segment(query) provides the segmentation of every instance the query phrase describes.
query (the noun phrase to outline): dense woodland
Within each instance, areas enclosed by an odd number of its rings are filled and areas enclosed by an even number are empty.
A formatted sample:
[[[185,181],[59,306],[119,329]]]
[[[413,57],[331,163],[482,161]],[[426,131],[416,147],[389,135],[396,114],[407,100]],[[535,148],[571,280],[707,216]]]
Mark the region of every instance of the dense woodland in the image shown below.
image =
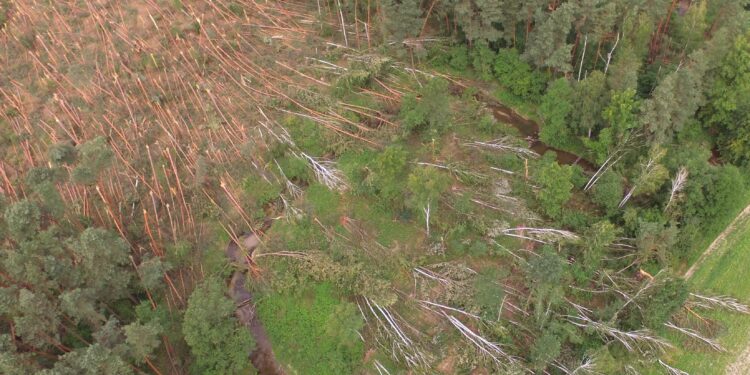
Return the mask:
[[[270,342],[276,367],[286,374],[685,374],[675,358],[692,352],[725,352],[719,340],[729,328],[710,318],[711,309],[750,314],[745,301],[695,288],[683,275],[708,245],[750,201],[750,2],[743,0],[333,0],[288,2],[155,0],[53,2],[0,0],[0,333],[0,374],[244,374],[257,372],[248,354]],[[255,235],[260,243],[236,261],[226,256],[227,245]],[[268,336],[260,339],[236,311],[249,302]],[[239,275],[254,298],[238,304],[227,285]]]

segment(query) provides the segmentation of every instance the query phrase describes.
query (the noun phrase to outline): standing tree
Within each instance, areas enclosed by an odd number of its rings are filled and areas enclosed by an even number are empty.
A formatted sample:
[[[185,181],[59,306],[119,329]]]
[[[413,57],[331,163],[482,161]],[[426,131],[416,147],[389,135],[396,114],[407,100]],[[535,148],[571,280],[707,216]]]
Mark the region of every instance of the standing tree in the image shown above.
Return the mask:
[[[572,72],[571,55],[572,45],[567,43],[566,39],[572,25],[575,15],[577,4],[570,2],[565,2],[550,14],[542,12],[537,12],[536,23],[537,25],[530,35],[524,55],[526,59],[539,67],[547,67],[556,71],[565,73]]]
[[[539,108],[539,113],[544,122],[540,132],[540,139],[544,142],[554,147],[562,149],[572,149],[576,140],[570,126],[570,115],[574,108],[572,102],[574,96],[573,91],[567,79],[563,78],[559,78],[550,85],[547,91],[542,98]]]
[[[561,165],[556,162],[554,152],[548,152],[541,161],[541,165],[535,175],[535,181],[539,184],[540,189],[536,191],[536,195],[545,213],[549,216],[555,218],[559,218],[564,204],[569,200],[572,194],[573,182],[572,184],[573,169],[569,166],[565,165]]]
[[[708,92],[708,103],[700,112],[706,126],[717,132],[717,142],[723,154],[733,161],[743,163],[750,161],[750,102],[747,98],[750,98],[750,33],[738,37],[729,53],[725,57],[716,72],[713,85]]]
[[[566,276],[567,272],[564,261],[555,251],[551,246],[545,245],[540,250],[538,256],[532,257],[528,262],[526,270],[526,276],[531,292],[530,299],[533,299],[535,316],[539,326],[543,326],[549,316],[551,307],[561,302],[564,295],[563,280]]]
[[[213,278],[208,278],[195,289],[188,300],[188,306],[184,314],[183,335],[197,361],[194,365],[197,372],[210,375],[246,373],[252,368],[248,357],[255,344],[247,328],[241,326],[234,316],[235,304],[225,295],[223,283]]]
[[[585,139],[584,142],[589,149],[594,153],[596,162],[603,163],[613,151],[628,140],[632,132],[638,127],[637,116],[640,107],[640,103],[636,97],[636,93],[634,89],[629,89],[622,92],[617,92],[613,94],[609,103],[604,109],[602,115],[607,126],[599,132],[596,140],[592,139]]]
[[[407,185],[411,194],[410,201],[412,207],[420,209],[424,215],[426,231],[428,236],[430,235],[430,225],[431,215],[439,197],[449,187],[449,179],[435,168],[431,167],[417,168],[409,175]]]

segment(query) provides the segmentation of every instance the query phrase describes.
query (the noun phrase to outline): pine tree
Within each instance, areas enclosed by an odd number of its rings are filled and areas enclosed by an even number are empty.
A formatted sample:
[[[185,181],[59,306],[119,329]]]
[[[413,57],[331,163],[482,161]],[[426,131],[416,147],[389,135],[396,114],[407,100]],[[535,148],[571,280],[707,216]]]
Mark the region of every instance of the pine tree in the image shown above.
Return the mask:
[[[247,328],[240,325],[234,315],[236,307],[232,300],[225,296],[223,283],[213,278],[208,278],[195,289],[188,300],[188,306],[184,315],[183,334],[196,360],[195,367],[198,372],[209,375],[216,375],[247,372],[251,367],[248,358],[250,351],[254,348],[255,343]]]

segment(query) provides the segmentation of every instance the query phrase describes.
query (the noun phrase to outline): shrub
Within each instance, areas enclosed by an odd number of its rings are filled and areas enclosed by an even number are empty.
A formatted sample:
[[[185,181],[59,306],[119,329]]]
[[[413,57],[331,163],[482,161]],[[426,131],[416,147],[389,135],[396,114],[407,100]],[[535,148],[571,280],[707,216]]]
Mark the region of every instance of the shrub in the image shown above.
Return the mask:
[[[273,184],[257,176],[252,176],[243,179],[242,184],[244,192],[248,195],[253,198],[257,207],[262,207],[276,199],[280,195],[282,188],[277,184]]]
[[[443,133],[448,128],[451,118],[450,98],[448,93],[449,89],[448,82],[439,78],[435,78],[419,90],[422,99],[418,100],[414,95],[408,95],[404,97],[400,113],[404,128],[408,133],[415,132],[426,132],[425,136],[432,137],[436,137]]]
[[[620,175],[613,171],[609,170],[603,174],[592,190],[591,198],[594,203],[601,207],[610,215],[616,211],[621,200],[622,200],[624,192]]]
[[[323,185],[315,184],[309,187],[306,191],[306,200],[314,214],[318,215],[323,222],[328,224],[335,223],[338,217],[339,195]]]

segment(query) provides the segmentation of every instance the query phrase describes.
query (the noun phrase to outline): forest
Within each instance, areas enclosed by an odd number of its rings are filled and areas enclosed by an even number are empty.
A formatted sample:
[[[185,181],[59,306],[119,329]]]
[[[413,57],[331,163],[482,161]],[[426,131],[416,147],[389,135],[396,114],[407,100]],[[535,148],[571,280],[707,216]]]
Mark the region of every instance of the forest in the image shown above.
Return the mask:
[[[750,0],[80,0],[74,1],[0,0],[0,375],[228,374],[299,375],[378,374],[750,374],[750,164]]]

